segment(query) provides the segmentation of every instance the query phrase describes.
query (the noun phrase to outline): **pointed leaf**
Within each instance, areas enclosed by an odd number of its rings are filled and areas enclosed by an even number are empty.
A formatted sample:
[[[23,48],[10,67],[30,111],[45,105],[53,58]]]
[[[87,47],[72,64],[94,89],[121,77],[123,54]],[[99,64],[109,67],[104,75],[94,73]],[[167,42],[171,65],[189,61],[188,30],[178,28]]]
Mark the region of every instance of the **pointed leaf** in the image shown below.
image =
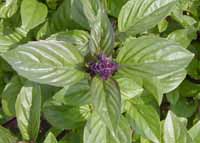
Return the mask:
[[[21,13],[22,23],[22,27],[28,31],[34,28],[43,22],[44,22],[48,12],[47,6],[40,2],[39,2],[36,0],[23,0],[21,6]]]
[[[129,38],[125,43],[123,48],[121,48],[117,58],[117,62],[121,64],[121,68],[119,72],[127,76],[128,75],[133,77],[136,76],[142,79],[144,86],[150,93],[154,95],[159,104],[161,102],[163,93],[169,92],[176,88],[183,80],[185,77],[186,73],[185,69],[192,59],[193,58],[193,54],[183,48],[178,44],[172,41],[165,39],[156,37],[146,36],[147,37],[133,38]]]
[[[109,55],[112,53],[114,41],[114,34],[113,29],[105,10],[104,9],[100,2],[100,0],[74,0],[72,4],[72,14],[73,12],[77,15],[81,16],[81,18],[79,19],[75,19],[79,21],[80,19],[86,23],[88,23],[91,29],[91,33],[89,46],[90,48],[90,52],[94,55],[98,53],[104,53],[108,55]]]
[[[193,140],[193,143],[199,143],[200,141],[200,121],[198,121],[189,131],[189,133]]]
[[[56,137],[50,132],[50,134],[49,132],[44,142],[45,143],[57,143]]]
[[[163,19],[158,25],[158,29],[160,33],[164,32],[168,27],[169,22],[165,19]]]
[[[174,8],[176,1],[177,0],[133,0],[129,0],[122,8],[119,15],[118,22],[119,23],[118,26],[120,32],[125,32],[129,35],[135,35],[139,33],[144,32],[155,26],[163,19],[168,15],[169,15],[173,8]]]
[[[30,42],[26,44],[22,45],[15,49],[10,51],[3,55],[3,58],[8,61],[9,64],[17,71],[19,75],[21,75],[30,80],[41,83],[57,86],[65,86],[69,84],[72,84],[80,80],[84,77],[84,73],[79,70],[78,67],[79,64],[83,63],[83,58],[79,52],[70,44],[64,43],[66,42],[58,41],[51,40],[49,41],[44,41]]]
[[[160,131],[160,121],[159,116],[155,109],[152,106],[140,104],[133,104],[131,103],[128,109],[127,113],[127,117],[129,121],[133,128],[134,128],[135,132],[156,143],[160,143],[161,136]]]
[[[15,105],[16,99],[21,89],[22,85],[18,76],[14,76],[11,80],[5,87],[2,93],[2,108],[4,112],[7,116],[15,116]]]
[[[40,123],[40,119],[41,103],[41,90],[39,85],[32,83],[26,83],[22,88],[17,98],[15,106],[17,120],[18,126],[22,135],[24,140],[31,140],[35,141],[38,135]]]
[[[104,4],[104,5],[106,8],[109,14],[115,17],[118,17],[120,11],[122,7],[128,0],[102,0]]]
[[[114,131],[116,128],[118,124],[121,112],[121,98],[119,88],[116,82],[112,79],[110,79],[106,81],[102,81],[101,79],[97,78],[93,78],[91,85],[91,92],[93,103],[94,109],[100,116],[103,122],[105,122],[105,123],[110,130],[110,131],[114,133]]]
[[[169,111],[166,118],[164,125],[164,143],[192,143],[191,139],[188,133],[187,132],[186,126],[183,123],[173,112]]]

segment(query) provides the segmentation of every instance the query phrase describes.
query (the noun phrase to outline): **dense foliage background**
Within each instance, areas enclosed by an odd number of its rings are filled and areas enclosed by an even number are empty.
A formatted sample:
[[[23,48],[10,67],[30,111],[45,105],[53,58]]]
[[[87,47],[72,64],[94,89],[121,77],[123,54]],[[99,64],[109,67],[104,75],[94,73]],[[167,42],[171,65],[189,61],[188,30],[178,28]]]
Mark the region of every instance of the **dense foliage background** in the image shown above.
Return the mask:
[[[103,143],[200,143],[200,40],[200,0],[69,0],[0,0],[0,119],[0,143]]]

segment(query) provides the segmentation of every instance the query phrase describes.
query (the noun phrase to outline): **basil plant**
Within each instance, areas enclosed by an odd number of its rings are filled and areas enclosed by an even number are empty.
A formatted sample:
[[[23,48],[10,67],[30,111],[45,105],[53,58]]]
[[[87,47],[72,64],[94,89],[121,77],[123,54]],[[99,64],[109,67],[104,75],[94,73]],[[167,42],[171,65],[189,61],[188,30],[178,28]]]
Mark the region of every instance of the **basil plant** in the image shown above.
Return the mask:
[[[187,48],[196,37],[198,17],[193,16],[184,17],[184,2],[177,0],[8,0],[0,2],[0,46],[1,64],[0,68],[1,88],[1,110],[0,143],[13,143],[23,141],[23,143],[130,143],[194,143],[198,143],[197,138],[194,134],[195,130],[187,131],[186,122],[175,108],[160,111],[159,108],[166,102],[166,96],[169,101],[175,101],[177,91],[187,75],[193,69],[188,66],[195,56],[194,52]],[[189,6],[191,0],[185,0]],[[182,27],[181,31],[177,31],[178,27]]]

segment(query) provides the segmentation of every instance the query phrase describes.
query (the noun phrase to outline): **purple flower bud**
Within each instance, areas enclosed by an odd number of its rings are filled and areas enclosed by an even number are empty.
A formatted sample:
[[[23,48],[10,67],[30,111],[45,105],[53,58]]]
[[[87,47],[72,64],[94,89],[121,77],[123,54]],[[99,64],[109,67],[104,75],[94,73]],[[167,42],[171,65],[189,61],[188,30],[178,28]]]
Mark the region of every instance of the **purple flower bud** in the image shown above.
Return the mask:
[[[97,57],[98,61],[96,62],[93,61],[88,63],[89,67],[89,71],[91,75],[92,76],[99,75],[103,80],[107,80],[109,78],[116,72],[117,72],[118,68],[119,68],[118,64],[113,61],[112,60],[112,59],[103,54],[101,54]]]

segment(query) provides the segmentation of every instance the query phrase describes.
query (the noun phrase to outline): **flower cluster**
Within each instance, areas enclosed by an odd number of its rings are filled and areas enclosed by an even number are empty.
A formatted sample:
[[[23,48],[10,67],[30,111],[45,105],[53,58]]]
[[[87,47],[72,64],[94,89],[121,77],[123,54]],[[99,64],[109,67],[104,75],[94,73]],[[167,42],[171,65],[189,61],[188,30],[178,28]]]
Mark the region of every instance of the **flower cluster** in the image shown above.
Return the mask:
[[[110,58],[105,56],[104,54],[100,54],[98,57],[96,62],[94,61],[89,63],[89,71],[91,75],[92,76],[99,75],[103,80],[107,80],[109,78],[116,72],[117,72],[119,65]]]

